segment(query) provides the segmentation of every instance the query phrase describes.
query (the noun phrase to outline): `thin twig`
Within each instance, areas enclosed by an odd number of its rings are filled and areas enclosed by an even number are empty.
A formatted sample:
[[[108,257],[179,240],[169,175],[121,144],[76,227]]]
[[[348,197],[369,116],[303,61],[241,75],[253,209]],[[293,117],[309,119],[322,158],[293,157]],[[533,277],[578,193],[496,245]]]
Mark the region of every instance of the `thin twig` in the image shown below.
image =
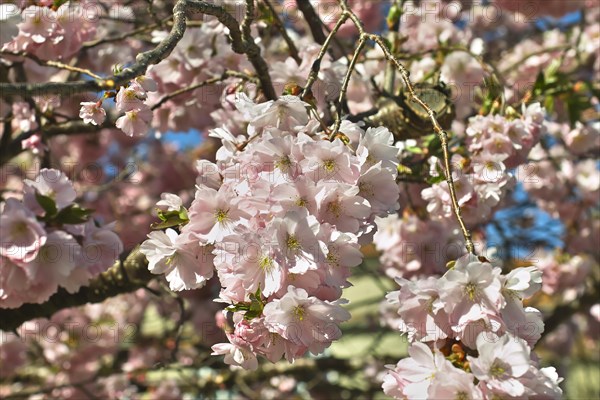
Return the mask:
[[[470,231],[467,228],[462,217],[461,212],[456,193],[450,160],[450,153],[448,143],[449,139],[448,134],[441,126],[437,120],[435,113],[424,101],[417,96],[412,83],[409,78],[409,73],[403,65],[390,53],[382,39],[376,35],[370,35],[372,38],[384,52],[387,58],[395,64],[401,75],[403,81],[413,101],[417,102],[427,113],[432,123],[435,133],[439,136],[441,143],[444,159],[444,166],[446,178],[449,188],[452,206],[453,210],[461,229],[463,235],[465,239],[465,245],[469,253],[475,254],[475,250]]]
[[[409,77],[409,72],[403,64],[393,55],[381,36],[374,34],[367,33],[361,21],[348,6],[346,0],[338,0],[342,9],[342,17],[347,16],[354,24],[359,32],[361,40],[372,40],[380,47],[388,61],[392,62],[400,73],[403,82],[410,95],[411,100],[417,103],[426,111],[433,126],[433,129],[440,139],[444,157],[444,166],[446,178],[451,198],[452,208],[460,226],[463,235],[465,239],[465,246],[470,254],[475,254],[475,250],[470,231],[467,228],[462,217],[461,212],[456,193],[450,160],[450,154],[448,142],[448,133],[441,126],[436,117],[435,113],[416,93],[413,85]]]
[[[101,45],[114,42],[123,40],[154,29],[165,24],[167,22],[171,20],[174,16],[169,16],[157,23],[143,26],[137,29],[115,36],[105,38],[101,38],[96,40],[83,43],[82,50],[89,49]]]
[[[221,76],[212,78],[206,80],[190,86],[179,89],[168,94],[164,96],[155,104],[150,108],[153,110],[157,109],[165,103],[173,98],[197,89],[202,87],[214,84],[219,83],[229,78],[239,78],[248,81],[253,81],[259,83],[256,79],[245,74],[240,72],[234,71],[225,71]]]
[[[338,21],[325,40],[311,68],[307,81],[306,85],[300,97],[303,98],[309,93],[313,85],[318,78],[318,74],[320,70],[321,63],[333,38],[336,34],[342,25],[345,23],[349,16],[347,13],[342,13]]]
[[[56,61],[50,60],[41,60],[35,55],[24,52],[13,52],[5,50],[0,50],[0,54],[26,58],[30,59],[36,63],[41,66],[47,66],[79,73],[86,75],[98,80],[102,80],[103,78],[87,69],[85,69],[73,66]]]
[[[356,63],[366,43],[366,38],[362,36],[361,37],[355,51],[352,59],[349,64],[348,69],[343,81],[339,96],[338,101],[336,105],[336,115],[334,127],[330,135],[330,140],[333,140],[338,132],[341,125],[342,119],[342,105],[345,97],[352,73],[355,69]]]

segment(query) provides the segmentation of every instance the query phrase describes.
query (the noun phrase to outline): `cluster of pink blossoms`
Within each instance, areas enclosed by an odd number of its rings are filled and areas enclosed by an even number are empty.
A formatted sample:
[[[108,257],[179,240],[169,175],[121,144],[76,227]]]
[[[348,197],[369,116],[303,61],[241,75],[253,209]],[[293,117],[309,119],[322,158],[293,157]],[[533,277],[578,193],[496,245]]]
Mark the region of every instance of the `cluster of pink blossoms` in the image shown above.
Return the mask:
[[[182,88],[191,86],[222,75],[227,69],[241,71],[252,68],[243,56],[233,52],[223,26],[213,17],[203,15],[203,24],[199,27],[188,27],[183,37],[168,58],[149,68],[148,73],[157,83],[157,91],[149,96],[148,104],[157,104],[162,97]],[[230,112],[235,107],[230,107],[226,99],[226,85],[236,89],[240,80],[231,78],[213,85],[205,85],[170,98],[155,109],[152,126],[156,131],[163,134],[169,131],[182,131],[193,129],[204,131],[224,124],[230,128],[237,125],[238,118]],[[167,31],[153,31],[153,38],[160,39],[167,35]],[[235,7],[241,7],[235,15],[243,14],[242,3],[236,3]]]
[[[29,6],[21,12],[23,22],[18,25],[19,30],[17,36],[3,46],[2,50],[17,52],[25,52],[36,56],[44,60],[61,59],[70,57],[80,50],[84,42],[91,40],[95,37],[98,18],[97,14],[100,9],[92,0],[85,0],[77,3],[66,2],[55,10],[49,7],[39,6]],[[50,7],[53,2],[45,2]]]
[[[544,120],[546,112],[538,102],[522,108],[522,116],[518,118],[510,118],[496,114],[492,115],[472,117],[466,130],[468,148],[473,157],[473,161],[482,164],[493,162],[498,164],[502,163],[506,168],[511,169],[526,162],[528,154],[535,144],[537,144],[541,136],[545,134],[547,129]]]
[[[374,218],[398,210],[397,159],[392,134],[385,128],[362,130],[356,125],[344,123],[341,130],[356,133],[356,142],[346,144],[339,137],[331,142],[321,130],[318,122],[308,117],[308,105],[295,96],[282,96],[276,101],[256,104],[244,95],[239,95],[236,105],[248,122],[248,137],[235,137],[224,128],[213,129],[211,136],[222,138],[223,147],[217,152],[217,164],[199,160],[196,196],[189,209],[185,210],[178,196],[166,194],[158,205],[164,220],[170,215],[185,223],[179,232],[173,229],[152,232],[141,246],[149,261],[149,269],[154,273],[164,273],[173,291],[201,287],[212,275],[215,266],[222,288],[219,301],[229,304],[226,311],[233,314],[227,334],[231,343],[212,346],[215,354],[224,354],[226,363],[256,369],[258,354],[274,362],[285,356],[290,361],[308,352],[319,354],[342,334],[337,324],[349,319],[350,315],[340,304],[341,289],[348,286],[349,270],[363,261],[358,242],[367,242],[374,232]]]
[[[153,116],[152,111],[148,105],[144,103],[147,99],[149,92],[157,91],[157,84],[153,79],[146,76],[139,76],[131,81],[127,87],[121,87],[117,93],[115,98],[117,111],[126,113],[115,121],[115,126],[120,129],[128,136],[143,136],[148,133]],[[89,123],[95,125],[101,125],[106,118],[106,111],[102,105],[103,100],[88,102],[82,102],[79,115],[85,123]]]
[[[26,303],[41,303],[48,299],[60,286],[73,293],[95,276],[108,268],[122,252],[122,244],[119,238],[112,230],[112,224],[100,227],[89,217],[89,211],[81,208],[75,204],[76,194],[72,184],[61,171],[50,169],[42,169],[35,180],[26,180],[23,202],[13,198],[7,199],[0,213],[0,232],[2,239],[0,243],[0,308],[14,308]]]
[[[516,181],[510,170],[524,163],[533,146],[538,143],[541,135],[545,133],[547,124],[544,120],[544,111],[537,103],[523,109],[522,117],[510,119],[499,115],[477,116],[471,118],[467,127],[465,142],[468,158],[457,154],[451,158],[458,201],[466,222],[471,225],[487,221],[494,211],[502,206]],[[456,229],[448,186],[443,177],[443,163],[436,157],[429,157],[430,174],[440,181],[422,189],[416,185],[411,185],[415,192],[411,197],[412,207],[426,207],[427,214],[419,216],[412,211],[399,215],[392,215],[377,220],[378,230],[374,237],[376,248],[383,253],[379,259],[389,277],[409,278],[443,274],[447,261],[457,258],[464,253],[462,237]],[[527,172],[519,171],[520,176],[526,176]]]
[[[539,339],[543,329],[541,314],[537,309],[523,306],[522,300],[531,296],[540,289],[542,282],[541,273],[534,267],[516,268],[504,276],[499,268],[472,255],[464,255],[440,278],[432,277],[414,281],[397,278],[401,290],[388,294],[388,300],[398,308],[400,331],[407,334],[410,342],[409,357],[399,361],[384,378],[383,388],[385,393],[399,399],[448,398],[476,399],[511,398],[560,398],[562,393],[558,385],[561,381],[553,367],[538,369],[537,357],[530,350]]]
[[[523,108],[523,115],[519,118],[510,119],[499,115],[477,116],[470,119],[466,130],[467,136],[466,144],[470,155],[468,159],[456,154],[452,158],[453,170],[455,174],[455,186],[459,203],[466,223],[473,225],[487,220],[505,197],[508,191],[515,185],[514,175],[507,170],[524,163],[529,152],[545,131],[544,118],[545,113],[538,103]],[[452,218],[451,200],[447,184],[443,180],[422,191],[422,198],[428,202],[427,209],[432,218],[442,220]],[[432,176],[440,175],[441,167],[438,160],[432,157]]]
[[[437,276],[444,273],[446,264],[449,260],[455,259],[464,253],[464,244],[461,234],[449,228],[445,221],[436,221],[419,217],[409,212],[401,216],[397,214],[375,220],[379,229],[374,236],[374,242],[377,250],[382,252],[379,260],[386,274],[392,279],[398,277],[409,279],[433,275]]]

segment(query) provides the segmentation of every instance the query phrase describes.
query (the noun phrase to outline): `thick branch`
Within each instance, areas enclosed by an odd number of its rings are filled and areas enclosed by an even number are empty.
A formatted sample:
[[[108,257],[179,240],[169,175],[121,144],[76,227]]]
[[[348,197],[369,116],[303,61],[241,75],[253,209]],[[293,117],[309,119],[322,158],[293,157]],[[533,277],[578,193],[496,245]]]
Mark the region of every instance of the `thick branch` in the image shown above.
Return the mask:
[[[126,69],[121,73],[100,81],[93,80],[87,81],[66,82],[30,83],[0,83],[0,97],[7,98],[14,96],[26,97],[53,94],[57,94],[67,96],[83,92],[88,92],[114,89],[116,87],[123,84],[140,75],[144,75],[149,65],[160,62],[169,55],[183,36],[186,29],[186,17],[187,5],[186,0],[179,0],[176,4],[173,10],[173,27],[167,37],[156,46],[153,50],[139,54],[136,58],[136,63]]]
[[[268,66],[261,54],[261,49],[255,42],[251,34],[251,25],[254,20],[255,9],[254,0],[246,0],[246,10],[244,18],[241,25],[241,33],[243,42],[245,49],[244,53],[247,55],[248,59],[254,67],[261,84],[261,88],[263,92],[268,100],[276,100],[277,98],[270,76]]]
[[[186,20],[189,12],[195,12],[215,16],[220,22],[228,28],[232,43],[232,48],[236,53],[245,54],[253,65],[261,82],[261,86],[267,98],[272,100],[277,98],[269,75],[267,63],[261,56],[260,47],[254,42],[253,38],[242,34],[237,20],[222,7],[199,0],[178,0],[173,10],[173,26],[168,36],[152,50],[139,54],[136,58],[136,62],[122,72],[102,80],[96,80],[69,82],[54,82],[29,84],[25,83],[0,83],[0,98],[7,98],[15,96],[27,97],[54,94],[66,96],[84,92],[96,92],[104,90],[110,90],[126,83],[136,77],[144,74],[149,66],[160,62],[169,56],[183,36],[187,28]]]
[[[107,120],[102,126],[99,126],[85,123],[81,120],[75,120],[42,126],[42,128],[21,133],[18,137],[14,138],[11,142],[7,144],[3,143],[0,149],[0,166],[4,164],[25,150],[22,146],[22,141],[27,139],[37,132],[42,132],[47,138],[59,135],[80,134],[97,132],[103,128],[110,128],[114,127],[114,121]],[[9,131],[5,127],[4,135],[10,136]]]
[[[13,331],[25,322],[37,318],[49,318],[55,313],[63,309],[83,305],[89,303],[97,303],[118,295],[131,292],[145,286],[154,276],[148,271],[146,257],[136,248],[128,255],[124,261],[118,261],[111,268],[90,281],[89,285],[81,288],[78,292],[72,294],[61,288],[44,303],[40,304],[25,304],[15,309],[0,309],[0,331]]]

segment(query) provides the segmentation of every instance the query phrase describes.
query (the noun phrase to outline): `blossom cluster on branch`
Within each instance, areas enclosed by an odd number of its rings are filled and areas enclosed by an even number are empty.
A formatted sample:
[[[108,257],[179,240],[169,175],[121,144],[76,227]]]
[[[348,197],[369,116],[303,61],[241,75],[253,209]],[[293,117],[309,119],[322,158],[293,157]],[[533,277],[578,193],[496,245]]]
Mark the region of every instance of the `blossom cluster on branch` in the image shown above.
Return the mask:
[[[9,316],[0,333],[0,396],[33,398],[181,398],[187,396],[278,398],[376,397],[382,391],[395,398],[551,399],[572,395],[572,360],[596,361],[600,323],[598,258],[600,173],[597,156],[600,145],[599,104],[600,14],[597,0],[466,1],[256,0],[115,0],[22,0],[0,5],[0,314]],[[338,357],[347,340],[373,340],[364,352],[353,350],[350,361]],[[63,309],[112,296],[102,305]],[[579,9],[565,20],[554,18]],[[384,296],[396,282],[401,288]]]
[[[561,381],[553,367],[538,369],[538,360],[531,351],[543,331],[541,313],[533,307],[523,307],[522,301],[540,289],[543,275],[535,267],[517,268],[504,276],[499,268],[470,254],[458,259],[442,277],[410,281],[400,278],[396,279],[401,289],[388,295],[388,299],[398,310],[400,331],[407,334],[411,344],[408,350],[410,357],[403,359],[393,366],[384,381],[383,388],[386,393],[398,399],[446,398],[485,399],[499,397],[560,398],[562,391],[557,384]]]
[[[247,368],[257,368],[256,355],[261,355],[273,362],[284,356],[291,361],[307,352],[319,354],[341,335],[338,324],[349,319],[350,314],[339,305],[343,287],[347,287],[350,269],[363,261],[358,243],[367,243],[374,230],[374,218],[386,215],[398,209],[397,160],[391,133],[386,128],[370,128],[365,131],[355,124],[345,124],[343,128],[355,138],[354,143],[345,135],[330,141],[317,120],[309,116],[310,106],[295,96],[283,96],[276,101],[257,104],[242,95],[236,104],[248,122],[248,136],[234,136],[224,128],[217,128],[210,133],[221,139],[223,146],[217,153],[216,164],[205,161],[198,162],[197,188],[194,201],[186,211],[178,196],[167,194],[158,204],[164,224],[183,225],[179,232],[171,228],[151,233],[140,249],[148,256],[152,273],[164,273],[173,291],[201,287],[212,277],[215,266],[222,287],[219,300],[229,304],[225,311],[232,313],[233,323],[228,334],[231,344],[214,345],[215,354],[226,354],[225,362]]]
[[[123,251],[122,242],[112,229],[114,224],[99,225],[90,217],[92,210],[79,207],[75,201],[77,196],[72,184],[63,172],[52,169],[42,169],[36,179],[26,181],[22,201],[12,197],[3,203],[0,212],[0,231],[2,235],[0,246],[1,277],[0,282],[0,305],[4,308],[15,308],[25,303],[43,303],[60,287],[64,287],[69,293],[74,293],[91,279],[110,267]]]

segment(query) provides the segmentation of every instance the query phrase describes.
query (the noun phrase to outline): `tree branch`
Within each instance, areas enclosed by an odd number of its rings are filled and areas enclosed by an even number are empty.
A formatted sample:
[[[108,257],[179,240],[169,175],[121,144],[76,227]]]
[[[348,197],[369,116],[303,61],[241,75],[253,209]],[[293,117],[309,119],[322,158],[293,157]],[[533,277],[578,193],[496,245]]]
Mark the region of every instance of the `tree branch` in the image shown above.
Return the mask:
[[[81,120],[75,120],[71,121],[63,122],[43,126],[34,130],[24,132],[7,144],[3,143],[0,149],[0,166],[4,164],[25,150],[22,146],[22,141],[31,137],[34,133],[39,132],[43,133],[47,138],[59,135],[80,134],[96,132],[104,128],[114,128],[114,121],[107,120],[100,126],[85,123]],[[5,130],[4,135],[10,136],[10,132]]]
[[[170,93],[164,96],[155,104],[151,106],[151,109],[154,110],[158,108],[171,99],[194,90],[201,88],[205,86],[220,83],[224,81],[229,78],[237,78],[257,84],[261,83],[255,78],[240,72],[227,70],[220,76],[211,78],[206,80],[187,87],[181,88]]]
[[[260,47],[256,44],[251,36],[243,37],[237,20],[222,7],[199,0],[178,0],[173,10],[173,26],[169,34],[154,49],[137,55],[136,62],[121,73],[99,80],[68,82],[53,82],[32,84],[24,83],[0,83],[0,98],[7,98],[17,96],[26,97],[53,94],[67,96],[83,92],[96,92],[104,90],[110,90],[126,83],[135,77],[145,74],[148,67],[153,64],[157,64],[170,55],[185,33],[187,25],[186,21],[190,11],[214,16],[229,29],[234,52],[246,55],[255,68],[263,90],[267,98],[272,100],[277,98],[271,81],[266,62],[261,56]]]
[[[122,261],[118,261],[109,269],[90,281],[89,285],[83,287],[77,292],[72,294],[61,288],[44,303],[40,304],[25,304],[15,309],[0,309],[0,331],[13,331],[25,322],[37,318],[49,318],[55,313],[63,309],[83,305],[89,303],[97,303],[118,295],[131,292],[145,286],[154,276],[147,270],[147,261],[145,255],[140,252],[137,247]]]
[[[303,13],[305,19],[309,26],[312,35],[315,42],[321,45],[325,44],[326,36],[323,30],[323,24],[320,18],[316,13],[309,0],[298,0],[296,1],[298,9]]]
[[[126,69],[121,73],[100,81],[95,80],[70,82],[51,82],[39,84],[25,83],[0,83],[0,97],[7,98],[14,96],[19,96],[24,97],[45,95],[49,94],[72,95],[77,93],[109,90],[125,83],[138,76],[143,75],[151,64],[157,64],[169,55],[184,35],[186,28],[187,4],[187,0],[178,0],[173,10],[173,26],[170,32],[165,39],[158,44],[154,49],[140,54],[136,58],[136,63]]]

